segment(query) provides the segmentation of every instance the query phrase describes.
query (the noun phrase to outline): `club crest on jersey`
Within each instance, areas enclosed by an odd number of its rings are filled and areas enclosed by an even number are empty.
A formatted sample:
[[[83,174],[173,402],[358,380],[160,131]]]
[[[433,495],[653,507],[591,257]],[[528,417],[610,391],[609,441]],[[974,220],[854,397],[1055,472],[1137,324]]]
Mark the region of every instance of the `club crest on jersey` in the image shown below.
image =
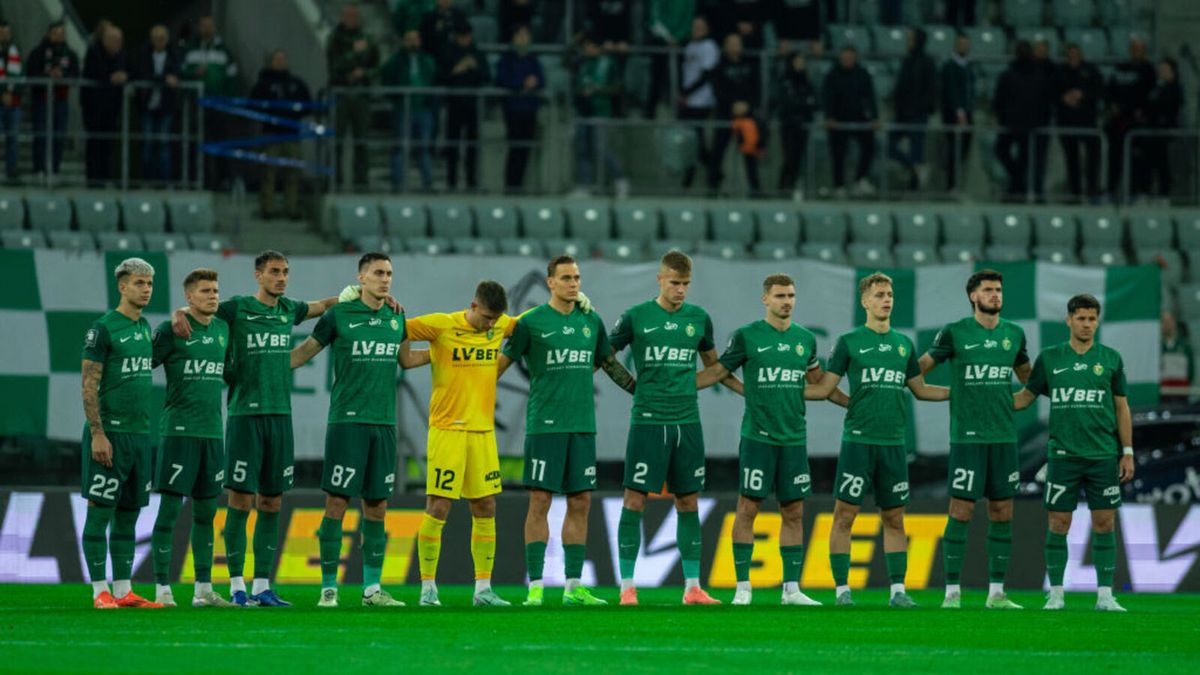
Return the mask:
[[[590,327],[586,326],[585,325],[582,329],[582,333],[585,338],[590,338],[591,334],[591,332]]]
[[[390,326],[394,331],[398,331],[399,329],[399,324],[397,320],[398,319],[393,318],[390,322]]]
[[[803,344],[797,344],[795,347],[796,354],[799,356],[805,356],[805,348]]]
[[[489,329],[486,334],[487,339],[491,340],[492,338],[493,340],[494,333],[494,329]]]
[[[218,338],[218,342],[221,347],[225,347],[225,336],[223,335],[219,335]]]
[[[688,337],[693,337],[695,334],[695,327],[689,323],[686,327],[685,332]]]
[[[905,357],[907,352],[906,348],[902,345],[897,348],[898,353],[901,357]]]
[[[1010,339],[1004,338],[1001,342],[1001,346],[1005,351],[1009,351],[1012,347],[1012,343]]]
[[[279,318],[280,322],[286,324],[288,320],[288,316],[280,315]]]
[[[1100,364],[1096,364],[1093,368],[1093,372],[1098,376],[1102,375],[1104,371],[1104,367]]]

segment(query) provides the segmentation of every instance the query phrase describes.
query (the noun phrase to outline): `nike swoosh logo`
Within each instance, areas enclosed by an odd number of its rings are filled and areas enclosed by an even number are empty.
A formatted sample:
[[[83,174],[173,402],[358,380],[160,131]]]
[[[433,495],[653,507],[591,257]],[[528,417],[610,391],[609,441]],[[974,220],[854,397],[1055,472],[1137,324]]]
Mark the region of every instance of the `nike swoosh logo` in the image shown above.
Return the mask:
[[[650,328],[646,328],[642,331],[645,333],[650,333],[654,331],[658,330],[659,327],[654,327]]]
[[[196,339],[198,340],[190,340],[186,341],[185,346],[190,346],[201,341],[202,340]]]
[[[867,348],[859,349],[859,353],[861,354],[869,352],[874,351],[874,347],[870,348]]]
[[[898,496],[902,500],[907,500],[909,497],[910,492],[906,492]]]
[[[120,339],[119,342],[122,343],[126,342],[131,339],[132,339],[132,336],[127,336],[125,337]]]
[[[270,319],[274,318],[269,315],[247,315],[247,320]]]
[[[757,351],[759,353],[772,349],[771,345],[766,347],[758,348]]]
[[[351,323],[349,324],[349,328],[356,328],[363,325],[368,322],[360,322],[358,323]]]
[[[158,551],[160,553],[168,553],[172,550],[169,548],[159,548]]]
[[[546,338],[554,335],[558,332],[556,331],[548,333],[541,333],[540,337],[542,338]]]
[[[971,350],[979,347],[982,344],[977,343],[976,344],[972,344],[964,345],[964,349],[967,350]]]
[[[1116,498],[1110,499],[1110,504],[1117,504],[1121,501],[1119,497]]]
[[[1063,368],[1059,369],[1056,369],[1052,370],[1053,374],[1059,374],[1068,370],[1070,370],[1070,368]]]

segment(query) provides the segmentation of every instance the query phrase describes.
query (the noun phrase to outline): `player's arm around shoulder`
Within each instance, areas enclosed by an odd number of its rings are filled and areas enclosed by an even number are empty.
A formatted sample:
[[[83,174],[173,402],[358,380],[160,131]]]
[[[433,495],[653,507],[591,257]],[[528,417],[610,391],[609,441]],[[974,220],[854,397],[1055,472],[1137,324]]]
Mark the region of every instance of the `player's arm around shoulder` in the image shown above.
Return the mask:
[[[1048,384],[1042,355],[1039,355],[1029,370],[1028,374],[1022,381],[1025,386],[1013,395],[1013,410],[1023,410],[1029,407],[1039,395],[1046,393]]]
[[[722,385],[739,395],[744,395],[744,384],[740,379],[726,368],[721,368],[726,371],[723,376],[718,380]],[[700,353],[701,359],[706,371],[712,366],[721,366],[719,357],[715,348],[711,348]]]
[[[337,333],[336,326],[336,312],[330,312],[320,318],[312,334],[290,352],[290,360],[291,368],[295,369],[304,365],[335,339]]]
[[[805,377],[806,381],[805,400],[826,400],[843,408],[847,408],[850,400],[848,395],[836,386],[842,377],[825,371],[818,364],[808,370]],[[833,386],[828,386],[831,381]]]
[[[399,357],[399,362],[402,368],[407,370],[422,367],[431,363],[430,353],[428,349],[423,349],[417,350],[411,349],[410,341],[406,339],[401,343]]]

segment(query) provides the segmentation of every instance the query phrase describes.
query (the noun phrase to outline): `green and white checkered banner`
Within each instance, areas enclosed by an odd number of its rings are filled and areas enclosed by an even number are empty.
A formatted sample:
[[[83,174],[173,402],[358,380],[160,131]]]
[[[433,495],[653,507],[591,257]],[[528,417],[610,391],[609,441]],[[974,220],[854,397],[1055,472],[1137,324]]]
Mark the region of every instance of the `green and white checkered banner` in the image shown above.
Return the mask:
[[[21,435],[63,440],[79,440],[84,420],[80,400],[80,352],[84,334],[91,321],[118,302],[112,270],[127,253],[75,254],[57,251],[0,251],[0,435]],[[1158,268],[1151,266],[1100,269],[1025,262],[992,265],[1005,274],[1004,316],[1024,326],[1032,359],[1042,347],[1067,340],[1066,301],[1075,293],[1092,293],[1104,303],[1100,339],[1123,354],[1134,405],[1157,402],[1160,283]],[[767,274],[785,272],[796,278],[798,295],[795,319],[816,332],[820,353],[827,354],[835,337],[863,321],[856,280],[872,271],[797,260],[778,263],[697,259],[689,300],[706,308],[714,320],[719,351],[734,328],[762,317],[761,283]],[[393,292],[411,315],[457,311],[467,305],[478,280],[492,277],[508,286],[512,313],[546,301],[543,260],[514,257],[396,256]],[[909,335],[923,352],[943,325],[971,313],[964,286],[973,266],[965,264],[887,271],[895,280],[894,327]],[[196,266],[219,271],[222,297],[255,292],[252,255],[221,256],[207,253],[141,254],[157,269],[156,290],[147,314],[152,326],[167,318],[170,308],[183,305],[182,279]],[[583,261],[584,287],[609,327],[625,308],[655,296],[657,264],[620,264],[603,261]],[[297,458],[321,458],[332,371],[326,352],[294,374],[294,418]],[[331,296],[356,278],[355,256],[292,258],[289,296],[308,301]],[[736,457],[742,401],[718,386],[700,394],[704,430],[709,456]],[[598,457],[610,460],[623,458],[631,399],[599,374],[596,381],[598,416]],[[400,442],[419,453],[424,449],[430,380],[427,370],[398,375]],[[528,380],[515,368],[501,380],[496,416],[501,454],[521,454]],[[909,435],[917,452],[942,455],[948,451],[948,406],[914,402]],[[833,456],[838,452],[842,410],[824,401],[809,406],[809,450],[813,456]],[[1017,417],[1024,426],[1049,412],[1043,400],[1041,409]],[[943,365],[930,376],[930,382],[945,384],[948,379]],[[156,371],[156,406],[161,405],[164,381]],[[307,335],[315,324],[308,322],[296,329],[297,339]]]

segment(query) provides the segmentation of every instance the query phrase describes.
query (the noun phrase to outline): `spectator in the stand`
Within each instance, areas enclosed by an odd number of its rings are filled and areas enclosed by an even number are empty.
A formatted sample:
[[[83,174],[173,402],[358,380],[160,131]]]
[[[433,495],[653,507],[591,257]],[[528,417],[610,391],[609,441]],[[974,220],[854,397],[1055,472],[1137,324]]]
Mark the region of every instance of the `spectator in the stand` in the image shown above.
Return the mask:
[[[585,32],[578,37],[579,59],[576,65],[574,92],[574,103],[576,116],[596,121],[576,123],[575,131],[576,177],[578,188],[571,194],[585,197],[597,188],[596,163],[603,160],[607,177],[613,178],[616,197],[621,198],[628,196],[630,186],[618,159],[609,149],[608,138],[611,134],[611,128],[598,128],[597,122],[614,117],[617,97],[620,93],[621,87],[616,59],[611,53],[604,51],[596,38]]]
[[[825,123],[829,130],[830,151],[832,155],[834,188],[839,197],[845,194],[845,162],[849,144],[852,140],[858,147],[858,160],[854,180],[854,193],[863,196],[874,194],[875,188],[868,178],[875,152],[875,129],[878,125],[878,112],[873,78],[858,62],[857,49],[846,45],[839,54],[839,62],[825,77],[822,88]]]
[[[465,186],[473,191],[477,186],[477,165],[479,152],[481,100],[472,92],[462,95],[449,94],[446,98],[447,183],[450,190],[458,187],[459,143],[464,142],[466,146],[463,170]],[[485,86],[491,81],[486,60],[474,44],[471,24],[464,21],[454,27],[453,38],[439,59],[440,82],[445,86],[454,89],[473,89]]]
[[[268,145],[262,152],[282,163],[278,164],[268,162],[264,165],[259,197],[262,218],[269,219],[276,216],[274,194],[277,175],[282,172],[284,188],[285,216],[292,219],[300,219],[302,215],[299,205],[299,169],[283,163],[298,161],[301,157],[301,147],[297,140]],[[290,72],[286,53],[282,50],[275,50],[270,56],[268,66],[261,70],[250,94],[252,98],[269,100],[307,103],[311,100],[310,91],[305,82]],[[265,122],[260,133],[264,135],[281,135],[294,134],[296,129]],[[308,114],[307,110],[273,109],[270,113],[274,116],[299,119]]]
[[[178,91],[180,68],[179,56],[169,47],[169,33],[165,25],[156,25],[151,28],[148,42],[139,53],[134,72],[137,80],[151,86],[137,89],[142,134],[142,168],[144,180],[167,185],[172,180],[171,151],[174,117],[178,104]]]
[[[329,39],[326,56],[331,87],[344,89],[335,95],[335,127],[337,136],[335,165],[341,169],[341,151],[348,136],[353,136],[353,167],[352,178],[355,186],[363,187],[367,185],[368,162],[366,137],[370,122],[370,100],[367,95],[347,90],[368,88],[380,63],[379,50],[362,28],[360,9],[355,3],[342,7],[340,21]]]
[[[1038,105],[1039,120],[1038,129],[1048,128],[1052,123],[1054,104],[1054,91],[1057,68],[1051,58],[1049,41],[1039,40],[1033,44],[1033,58],[1038,90],[1043,96]],[[1035,132],[1032,138],[1034,157],[1032,181],[1033,192],[1039,201],[1043,199],[1050,135],[1044,132]]]
[[[588,0],[587,9],[587,28],[592,37],[597,41],[605,52],[622,54],[626,52],[632,39],[632,0]]]
[[[1179,327],[1174,314],[1164,310],[1161,315],[1160,390],[1160,399],[1165,403],[1180,403],[1188,400],[1195,371],[1195,360],[1192,347],[1180,334]]]
[[[514,34],[519,27],[529,28],[533,23],[535,6],[534,0],[500,0],[498,11],[498,19],[499,39],[503,42],[511,42]]]
[[[749,103],[744,101],[738,101],[733,104],[731,127],[738,154],[742,155],[751,197],[761,196],[761,190],[758,171],[758,160],[765,154],[765,144],[764,127],[756,118],[751,115],[751,108]]]
[[[123,42],[123,32],[119,28],[110,24],[104,28],[99,44],[95,44],[90,48],[84,64],[83,77],[92,84],[83,88],[80,95],[84,127],[88,135],[85,153],[85,171],[89,187],[102,188],[114,178],[112,168],[119,130],[124,98],[123,89],[129,78],[129,66]]]
[[[5,170],[8,181],[14,183],[18,180],[17,157],[17,145],[21,114],[21,97],[15,82],[22,77],[22,63],[20,50],[13,40],[11,27],[7,21],[0,20],[0,132],[5,138]]]
[[[708,11],[711,21],[714,36],[724,44],[724,38],[735,33],[739,35],[744,50],[760,50],[764,44],[763,28],[769,13],[767,0],[721,0],[710,5]]]
[[[523,186],[527,164],[537,132],[537,120],[545,78],[538,58],[528,52],[531,39],[530,29],[526,26],[518,26],[512,36],[512,49],[504,53],[497,64],[496,85],[511,92],[503,101],[506,138],[509,145],[505,165],[505,189],[513,192],[520,191]]]
[[[217,33],[214,17],[209,14],[199,18],[196,24],[196,35],[188,43],[185,49],[181,73],[184,81],[203,82],[205,96],[230,96],[234,94],[239,70],[231,52]],[[232,162],[212,154],[204,157],[204,183],[207,188],[214,189],[228,181]],[[223,114],[204,115],[203,136],[206,142],[225,140],[234,135],[232,118]],[[201,156],[197,147],[193,146],[193,163],[199,162]],[[192,175],[198,175],[198,171],[194,170]]]
[[[958,28],[974,26],[976,22],[976,6],[977,0],[946,0],[945,11],[945,23]]]
[[[971,128],[976,98],[976,76],[969,58],[971,43],[967,35],[959,34],[955,41],[953,55],[942,65],[940,93],[943,127],[949,131],[945,142],[946,158],[947,190],[954,191],[958,186],[958,179],[969,154],[972,138]]]
[[[695,4],[695,0],[650,0],[648,6],[648,25],[651,46],[676,50],[686,43],[691,35]],[[670,71],[671,58],[666,52],[652,55],[652,65],[650,87],[644,111],[645,117],[649,119],[656,117],[659,101],[663,99],[670,101],[672,96]]]
[[[1155,86],[1148,95],[1146,106],[1146,127],[1160,132],[1180,127],[1180,117],[1184,102],[1184,94],[1178,78],[1177,62],[1171,58],[1163,58],[1158,65],[1158,78]],[[1139,194],[1156,195],[1169,198],[1171,191],[1171,174],[1169,149],[1173,140],[1170,136],[1160,135],[1141,139],[1138,143],[1144,147],[1145,168],[1136,173],[1141,178]]]
[[[1099,193],[1100,141],[1098,136],[1070,132],[1074,129],[1091,131],[1097,128],[1100,101],[1103,91],[1103,77],[1094,65],[1084,60],[1081,48],[1076,44],[1069,44],[1066,50],[1066,61],[1058,70],[1055,89],[1057,126],[1067,128],[1066,132],[1060,132],[1060,140],[1065,160],[1070,193],[1076,200],[1097,198]],[[1083,179],[1086,175],[1086,186]]]
[[[1117,64],[1108,84],[1106,99],[1108,107],[1105,126],[1105,131],[1108,141],[1108,177],[1107,190],[1116,200],[1121,193],[1125,138],[1129,132],[1145,124],[1146,114],[1145,107],[1150,91],[1154,88],[1157,79],[1154,65],[1147,59],[1145,42],[1137,37],[1130,39],[1129,50],[1130,60]],[[1131,150],[1136,155],[1140,154],[1140,149],[1135,147]]]
[[[777,80],[778,88],[774,101],[780,124],[783,161],[779,183],[780,192],[792,192],[794,201],[802,201],[804,197],[803,191],[796,183],[805,164],[810,125],[813,120],[817,105],[815,90],[807,74],[805,57],[803,51],[796,51],[785,59],[783,71]]]
[[[822,20],[820,8],[820,0],[778,0],[770,10],[769,21],[773,25],[781,54],[787,55],[799,50],[807,50],[817,56],[822,50]]]
[[[468,22],[464,11],[454,6],[454,0],[437,0],[434,9],[425,14],[421,21],[419,30],[423,49],[436,59],[440,59],[441,55],[451,43],[455,26]]]
[[[405,188],[408,154],[403,139],[408,138],[411,149],[416,152],[423,190],[432,189],[432,151],[436,102],[429,93],[410,93],[392,96],[392,122],[394,146],[391,155],[391,178],[393,190],[399,192]],[[381,69],[381,80],[383,85],[391,87],[432,87],[437,85],[437,66],[435,60],[421,49],[421,36],[415,28],[403,33],[403,48],[392,55]]]
[[[712,116],[716,103],[710,76],[720,60],[720,51],[710,35],[708,19],[702,15],[697,15],[692,22],[690,39],[684,50],[680,76],[681,93],[678,114],[680,120],[696,122],[707,122]],[[695,126],[699,162],[709,170],[709,149],[707,141],[708,133],[704,126]],[[696,169],[694,164],[685,171],[683,185],[689,188],[695,177]]]
[[[1034,60],[1033,49],[1029,42],[1022,40],[1015,45],[1015,57],[997,81],[993,102],[997,122],[1003,130],[998,134],[995,146],[996,156],[1004,167],[1008,178],[1007,192],[1010,198],[1023,198],[1028,191],[1030,153],[1033,148],[1034,131],[1045,124],[1044,108],[1049,97]]]
[[[718,126],[714,134],[713,147],[709,158],[708,185],[710,193],[715,195],[719,190],[724,178],[722,168],[726,150],[732,138],[733,131],[730,123],[734,117],[734,108],[739,102],[747,106],[747,115],[753,116],[760,98],[760,75],[756,67],[744,54],[742,38],[735,32],[725,36],[723,43],[723,53],[711,76],[716,102],[715,117],[725,123]]]
[[[937,70],[933,59],[925,52],[927,37],[925,31],[918,27],[908,31],[908,52],[901,64],[893,93],[895,121],[910,128],[895,131],[889,135],[888,154],[905,168],[909,176],[909,189],[916,189],[928,184],[929,168],[925,161],[926,126],[937,105]]]
[[[396,0],[392,12],[393,27],[396,33],[404,39],[409,31],[420,30],[423,18],[435,8],[435,0]]]
[[[66,85],[55,86],[48,93],[46,85],[38,85],[30,88],[32,122],[34,135],[32,164],[34,172],[40,174],[47,172],[57,174],[60,169],[64,144],[67,133],[70,88]],[[80,63],[77,54],[66,45],[65,25],[60,21],[51,23],[43,40],[30,52],[26,72],[29,77],[61,80],[78,78],[80,74]],[[53,134],[50,162],[48,167],[46,153],[47,135]]]

